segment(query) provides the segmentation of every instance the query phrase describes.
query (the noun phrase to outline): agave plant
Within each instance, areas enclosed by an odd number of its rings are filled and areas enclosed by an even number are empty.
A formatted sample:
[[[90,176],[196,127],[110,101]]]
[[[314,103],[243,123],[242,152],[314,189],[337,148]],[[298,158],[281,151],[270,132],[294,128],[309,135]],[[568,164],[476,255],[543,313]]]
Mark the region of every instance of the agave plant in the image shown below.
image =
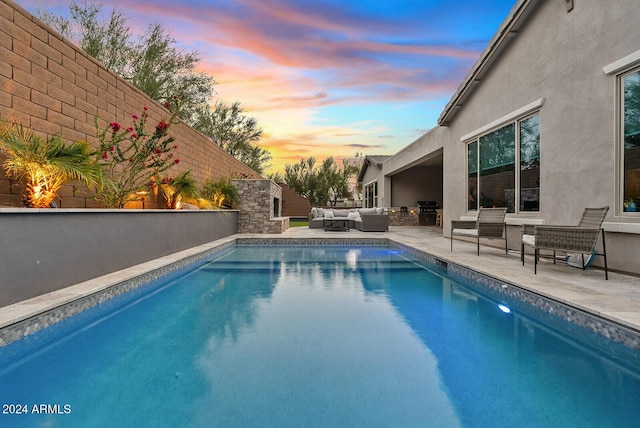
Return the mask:
[[[175,178],[163,179],[156,178],[156,181],[159,185],[159,192],[165,200],[166,208],[171,209],[179,209],[183,198],[192,200],[197,199],[200,195],[196,181],[190,176],[190,171],[189,169]]]
[[[37,136],[30,130],[26,129],[20,124],[14,122],[0,121],[0,148],[6,157],[3,166],[6,172],[17,179],[26,181],[26,188],[23,194],[23,201],[26,207],[43,208],[50,207],[58,192],[64,183],[70,180],[80,180],[90,187],[99,185],[102,180],[102,167],[93,161],[90,147],[87,142],[79,141],[67,145],[59,135],[50,137],[45,140]]]

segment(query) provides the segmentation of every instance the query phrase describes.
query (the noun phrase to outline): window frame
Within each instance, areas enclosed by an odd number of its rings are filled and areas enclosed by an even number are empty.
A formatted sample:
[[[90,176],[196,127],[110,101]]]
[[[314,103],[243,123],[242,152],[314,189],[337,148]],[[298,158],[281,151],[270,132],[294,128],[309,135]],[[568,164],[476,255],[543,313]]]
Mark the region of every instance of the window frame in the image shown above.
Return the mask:
[[[378,180],[374,180],[364,185],[363,189],[364,199],[364,208],[368,208],[377,207],[378,201]],[[369,189],[372,189],[371,194]]]
[[[625,199],[625,149],[624,145],[625,135],[624,137],[625,129],[624,122],[625,118],[624,109],[625,104],[624,87],[624,78],[633,74],[640,74],[640,64],[635,64],[624,69],[618,69],[619,73],[616,76],[616,83],[615,88],[616,94],[615,123],[616,145],[616,155],[615,153],[617,175],[616,173],[615,211],[615,215],[623,217],[636,219],[640,217],[640,208],[637,208],[635,212],[625,211],[624,207]],[[635,202],[640,205],[640,200]]]
[[[479,208],[480,198],[476,197],[476,204],[475,209],[470,209],[468,192],[470,175],[469,166],[469,148],[471,144],[476,144],[476,191],[478,195],[481,193],[481,174],[480,170],[481,166],[480,158],[481,154],[481,148],[480,139],[500,129],[513,125],[514,129],[515,146],[514,151],[515,156],[514,161],[514,212],[508,214],[517,215],[538,215],[540,211],[540,187],[538,187],[538,210],[520,210],[520,203],[522,190],[521,185],[521,123],[528,120],[537,115],[539,117],[538,122],[540,127],[541,107],[545,99],[541,99],[516,111],[473,132],[468,134],[464,137],[466,166],[465,164],[465,174],[467,192],[466,196],[467,200],[465,204],[467,208],[467,212],[477,212]],[[531,106],[538,107],[532,111]]]

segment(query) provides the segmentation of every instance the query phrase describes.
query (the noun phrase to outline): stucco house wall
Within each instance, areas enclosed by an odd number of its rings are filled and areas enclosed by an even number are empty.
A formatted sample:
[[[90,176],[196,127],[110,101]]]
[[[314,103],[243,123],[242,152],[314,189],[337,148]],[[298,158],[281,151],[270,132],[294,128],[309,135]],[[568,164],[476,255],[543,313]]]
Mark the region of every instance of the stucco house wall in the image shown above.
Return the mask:
[[[441,166],[420,166],[404,171],[393,176],[391,183],[391,193],[392,197],[390,206],[395,207],[405,206],[410,207],[417,207],[417,201],[436,201],[442,207],[442,170]],[[430,185],[426,187],[416,185],[416,182],[428,182]]]
[[[505,125],[509,116],[517,117],[528,106],[530,111],[540,111],[540,207],[538,212],[522,212],[508,215],[510,248],[519,250],[519,229],[521,223],[576,224],[585,207],[611,206],[605,225],[610,268],[640,274],[640,216],[621,212],[620,202],[616,196],[617,175],[616,114],[616,73],[606,74],[603,68],[625,57],[636,55],[636,66],[640,61],[640,15],[630,12],[637,9],[637,0],[617,0],[606,4],[595,1],[576,1],[573,10],[567,11],[566,2],[548,0],[530,1],[520,0],[515,5],[509,17],[441,116],[439,125],[385,162],[379,180],[384,182],[442,147],[443,175],[444,235],[448,237],[450,220],[475,214],[467,211],[468,198],[466,137],[485,133]],[[465,96],[458,97],[466,83],[471,88]],[[393,190],[384,188],[383,192],[398,192],[394,183]],[[476,76],[471,73],[479,68],[484,70]],[[512,19],[524,10],[523,18]],[[491,49],[503,49],[492,56]],[[513,28],[508,27],[510,22],[518,22]],[[508,43],[495,43],[506,38]]]

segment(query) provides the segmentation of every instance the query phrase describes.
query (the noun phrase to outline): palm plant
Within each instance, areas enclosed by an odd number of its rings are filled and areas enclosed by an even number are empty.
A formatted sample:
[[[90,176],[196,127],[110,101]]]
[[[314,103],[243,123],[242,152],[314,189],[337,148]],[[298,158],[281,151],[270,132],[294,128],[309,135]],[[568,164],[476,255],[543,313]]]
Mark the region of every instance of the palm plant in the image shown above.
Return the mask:
[[[200,196],[199,190],[196,182],[190,175],[190,170],[183,173],[176,178],[164,179],[160,180],[159,191],[165,200],[166,208],[171,209],[179,209],[183,198],[196,199]]]
[[[26,207],[41,208],[49,208],[64,183],[70,180],[79,180],[91,187],[101,184],[102,180],[102,167],[93,161],[90,147],[87,142],[80,141],[66,145],[60,135],[49,137],[46,141],[37,136],[30,130],[26,129],[20,124],[12,122],[0,121],[0,148],[6,156],[3,166],[6,172],[20,180],[26,180],[26,188],[23,195],[23,201]]]
[[[239,199],[238,191],[228,178],[222,178],[216,182],[210,179],[204,183],[201,193],[204,198],[212,202],[212,204],[215,208],[232,207]]]

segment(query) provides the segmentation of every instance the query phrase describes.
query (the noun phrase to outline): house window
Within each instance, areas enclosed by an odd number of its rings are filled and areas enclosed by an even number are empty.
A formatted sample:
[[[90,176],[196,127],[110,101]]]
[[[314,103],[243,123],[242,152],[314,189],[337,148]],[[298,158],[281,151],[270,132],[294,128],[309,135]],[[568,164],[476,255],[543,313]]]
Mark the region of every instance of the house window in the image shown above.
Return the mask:
[[[627,213],[640,212],[638,205],[640,202],[640,70],[636,70],[621,76],[622,84],[623,113],[621,126],[622,132],[622,153],[623,175],[622,194],[623,212]]]
[[[468,144],[468,211],[477,210],[478,184],[478,170],[477,166],[478,162],[478,144],[476,140]]]
[[[506,124],[469,142],[467,147],[468,195],[468,210],[476,210],[480,207],[506,207],[510,213],[539,210],[540,130],[540,121],[539,112],[531,116]]]
[[[377,181],[365,185],[364,191],[364,202],[365,208],[377,207],[378,197],[378,185]]]

